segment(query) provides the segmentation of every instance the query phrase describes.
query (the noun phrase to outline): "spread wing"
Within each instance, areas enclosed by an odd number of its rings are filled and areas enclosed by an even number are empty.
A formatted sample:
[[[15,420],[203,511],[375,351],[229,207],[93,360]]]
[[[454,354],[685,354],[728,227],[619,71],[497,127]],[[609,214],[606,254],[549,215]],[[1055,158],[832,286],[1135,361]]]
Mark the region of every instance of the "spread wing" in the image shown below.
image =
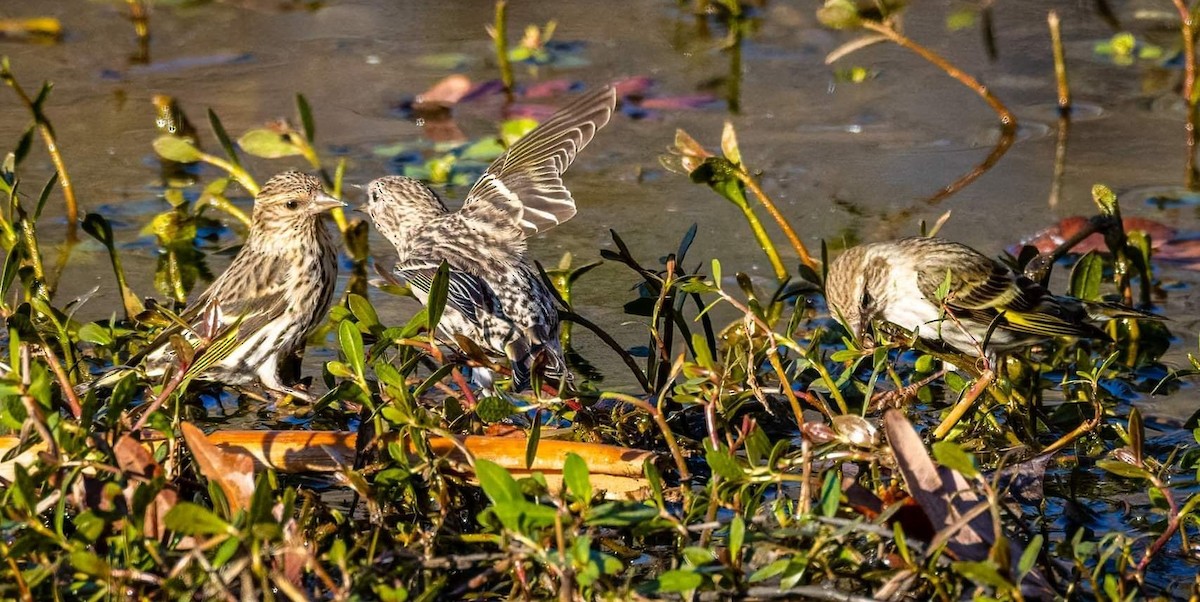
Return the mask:
[[[563,108],[512,145],[509,149],[491,164],[485,173],[469,192],[462,211],[469,214],[474,208],[491,207],[500,209],[513,217],[526,236],[551,228],[571,218],[576,212],[575,203],[569,191],[563,184],[561,177],[580,151],[591,141],[597,130],[607,124],[615,107],[616,95],[614,87],[607,86],[586,94]]]

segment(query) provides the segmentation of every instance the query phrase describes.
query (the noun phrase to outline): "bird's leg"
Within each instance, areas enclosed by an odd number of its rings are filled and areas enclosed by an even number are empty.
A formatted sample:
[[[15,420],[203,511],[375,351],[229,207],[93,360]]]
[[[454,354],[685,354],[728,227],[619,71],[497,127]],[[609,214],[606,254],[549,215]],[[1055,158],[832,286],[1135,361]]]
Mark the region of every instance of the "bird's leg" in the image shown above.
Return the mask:
[[[915,396],[920,389],[940,378],[944,377],[948,371],[948,368],[943,368],[925,378],[897,390],[880,392],[873,397],[870,406],[872,412],[890,407],[898,407],[906,400]]]
[[[284,385],[281,381],[278,372],[278,367],[276,363],[267,361],[258,371],[257,375],[260,383],[265,390],[275,398],[274,401],[278,401],[287,396],[293,397],[310,403],[316,400],[310,393],[291,387]]]

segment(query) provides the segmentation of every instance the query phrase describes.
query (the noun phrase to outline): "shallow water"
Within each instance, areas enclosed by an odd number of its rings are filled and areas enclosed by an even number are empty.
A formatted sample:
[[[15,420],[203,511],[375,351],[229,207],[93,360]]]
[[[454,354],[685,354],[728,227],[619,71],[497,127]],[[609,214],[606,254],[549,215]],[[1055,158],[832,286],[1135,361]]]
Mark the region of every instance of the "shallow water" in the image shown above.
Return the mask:
[[[1117,66],[1093,53],[1093,44],[1114,32],[1085,2],[1061,7],[1072,88],[1082,115],[1071,126],[1060,200],[1049,207],[1055,149],[1054,80],[1043,3],[1021,0],[995,7],[997,58],[989,61],[978,27],[948,33],[944,4],[911,6],[905,30],[983,81],[1014,110],[1022,126],[1019,139],[994,169],[936,207],[922,201],[982,161],[998,133],[997,119],[981,100],[913,55],[891,45],[879,44],[842,59],[836,67],[865,66],[878,74],[863,84],[837,83],[823,57],[850,37],[818,26],[810,4],[771,2],[760,10],[743,48],[740,111],[733,115],[722,101],[701,109],[660,111],[641,120],[619,115],[578,160],[566,178],[581,206],[576,219],[531,241],[531,254],[550,266],[569,250],[579,264],[595,260],[615,228],[648,265],[672,249],[692,222],[700,226],[692,261],[719,256],[728,274],[741,269],[770,281],[771,272],[734,206],[658,164],[678,127],[714,150],[725,118],[736,124],[746,162],[763,173],[762,181],[810,247],[917,233],[918,220],[934,221],[943,211],[954,210],[942,234],[994,254],[1065,216],[1092,213],[1091,185],[1102,182],[1136,200],[1123,205],[1125,215],[1152,218],[1190,232],[1200,229],[1192,206],[1157,207],[1135,192],[1184,184],[1185,137],[1182,111],[1174,93],[1181,71],[1145,65]],[[348,159],[347,182],[362,183],[396,169],[375,149],[422,138],[422,129],[393,108],[456,70],[479,82],[496,77],[484,25],[492,20],[491,3],[330,2],[316,10],[278,10],[285,2],[162,3],[152,11],[149,64],[131,63],[137,47],[124,2],[5,0],[0,17],[58,16],[67,32],[60,44],[0,43],[26,89],[47,78],[56,84],[48,108],[83,208],[113,213],[133,287],[143,296],[153,294],[154,244],[138,231],[166,206],[151,142],[156,136],[149,96],[162,92],[177,97],[210,149],[216,147],[203,114],[211,106],[233,136],[294,111],[293,94],[304,93],[314,107],[320,153]],[[515,42],[525,24],[557,20],[556,41],[583,43],[576,65],[515,67],[519,84],[564,78],[592,85],[636,74],[653,77],[655,95],[723,94],[730,63],[719,26],[703,22],[665,1],[512,3],[509,39]],[[579,282],[576,308],[630,346],[643,344],[645,333],[621,310],[636,277],[620,266],[606,264]],[[98,245],[86,243],[75,250],[61,284],[64,298],[102,287],[79,316],[92,319],[109,316],[118,303],[106,256]],[[1157,275],[1172,286],[1163,307],[1177,340],[1166,363],[1183,367],[1200,325],[1197,273],[1161,265]],[[493,134],[500,104],[494,99],[465,104],[456,110],[459,126],[472,138]],[[0,150],[12,148],[29,119],[8,91],[0,91]],[[1168,420],[1186,417],[1196,410],[1189,387],[1176,395],[1138,400],[1146,412]],[[1153,19],[1135,19],[1136,2],[1117,8],[1124,28],[1168,46],[1176,39]],[[586,334],[579,335],[580,350],[621,384],[627,380],[618,362]],[[53,171],[40,147],[24,166],[26,192],[32,194]],[[416,307],[406,300],[379,301],[383,321],[398,324]],[[64,229],[60,205],[53,202],[41,227],[44,241],[56,239]],[[250,160],[247,164],[260,180],[298,162]],[[457,70],[436,63],[452,52],[462,54]],[[210,256],[211,268],[219,271],[227,257]],[[239,239],[228,233],[216,247]],[[372,251],[385,248],[374,234]]]

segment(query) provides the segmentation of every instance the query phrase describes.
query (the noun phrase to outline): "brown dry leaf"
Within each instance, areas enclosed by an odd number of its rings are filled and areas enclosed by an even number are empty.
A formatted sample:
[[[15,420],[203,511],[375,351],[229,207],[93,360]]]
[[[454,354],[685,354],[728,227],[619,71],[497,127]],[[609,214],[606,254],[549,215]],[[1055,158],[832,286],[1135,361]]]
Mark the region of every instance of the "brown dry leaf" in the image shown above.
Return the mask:
[[[890,409],[884,415],[885,432],[899,469],[910,492],[939,534],[934,539],[945,538],[947,550],[958,560],[985,561],[989,559],[989,551],[995,542],[997,530],[992,513],[979,507],[988,501],[973,490],[964,477],[956,471],[936,465],[912,425],[900,410]],[[1033,598],[1039,598],[1053,592],[1039,570],[1035,568],[1025,578],[1021,585],[1022,592]],[[1008,539],[1011,566],[1017,566],[1024,549],[1016,540]]]
[[[426,105],[438,105],[448,107],[457,104],[472,88],[471,80],[464,74],[454,74],[444,78],[414,99],[414,108],[419,110]]]
[[[144,480],[149,480],[163,474],[163,469],[153,458],[145,446],[131,435],[127,434],[118,439],[113,449],[117,464],[123,473]]]
[[[202,475],[218,484],[230,505],[230,511],[235,513],[239,510],[248,509],[255,488],[254,469],[254,459],[248,455],[223,450],[210,442],[200,429],[185,421],[181,426],[181,431]]]
[[[160,540],[166,535],[168,530],[165,525],[165,516],[179,501],[177,492],[170,488],[165,488],[157,494],[152,502],[145,508],[143,530],[146,537],[153,539]],[[189,549],[195,544],[192,536],[184,536],[177,546],[177,549]]]

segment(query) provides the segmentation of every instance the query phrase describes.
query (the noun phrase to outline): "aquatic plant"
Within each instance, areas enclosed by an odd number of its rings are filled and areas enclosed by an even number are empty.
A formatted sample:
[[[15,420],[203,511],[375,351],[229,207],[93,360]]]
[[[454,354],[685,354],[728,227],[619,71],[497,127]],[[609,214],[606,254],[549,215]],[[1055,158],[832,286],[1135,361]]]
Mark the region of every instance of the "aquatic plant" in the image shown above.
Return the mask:
[[[564,261],[545,275],[559,292],[565,320],[595,333],[613,347],[636,386],[617,391],[583,375],[575,389],[477,399],[461,369],[489,361],[481,352],[450,353],[435,336],[447,279],[436,278],[429,305],[400,323],[383,323],[375,306],[389,299],[365,285],[366,226],[342,215],[337,224],[359,271],[328,319],[336,353],[318,377],[328,392],[310,406],[285,401],[272,410],[306,429],[290,431],[211,431],[204,405],[234,392],[190,380],[188,366],[207,349],[176,341],[181,368],[163,380],[130,374],[109,390],[83,387],[97,371],[122,363],[173,318],[171,303],[147,303],[125,280],[122,249],[104,215],[86,215],[81,226],[106,248],[123,305],[109,319],[82,321],[75,312],[82,300],[58,298],[37,225],[62,175],[28,195],[20,177],[34,134],[27,132],[0,166],[0,245],[5,252],[0,288],[5,353],[0,360],[0,558],[0,597],[25,599],[60,597],[425,599],[490,598],[628,599],[632,597],[873,599],[986,597],[995,599],[1168,597],[1196,584],[1179,582],[1165,566],[1193,562],[1191,543],[1200,528],[1200,430],[1189,440],[1151,435],[1128,391],[1171,390],[1200,370],[1169,372],[1158,362],[1170,336],[1163,326],[1113,324],[1110,342],[1047,341],[982,372],[969,360],[882,325],[867,348],[821,310],[826,250],[810,254],[805,237],[762,189],[772,175],[747,165],[732,124],[725,127],[718,156],[681,131],[674,140],[672,165],[738,208],[772,267],[772,278],[757,280],[693,250],[698,228],[682,228],[663,249],[629,243],[615,230],[600,257],[629,269],[609,290],[634,290],[624,309],[645,331],[645,344],[629,350],[572,305],[571,285],[591,268]],[[327,167],[316,148],[314,111],[297,96],[298,128],[282,121],[232,138],[211,111],[212,153],[195,132],[164,132],[152,148],[196,179],[166,186],[170,208],[147,221],[164,256],[156,285],[176,305],[204,278],[197,239],[206,224],[245,218],[235,201],[258,186],[240,153],[267,159],[301,157],[340,193],[345,167]],[[1150,300],[1155,255],[1146,235],[1124,230],[1116,195],[1100,186],[1088,232],[1103,232],[1105,253],[1084,254],[1071,266],[1070,294],[1087,299]],[[1041,281],[1073,251],[1068,243],[1048,253],[1019,252],[1013,266]],[[1099,523],[1085,517],[1110,510],[1120,496],[1137,511]],[[777,245],[758,216],[764,209],[785,237]]]

